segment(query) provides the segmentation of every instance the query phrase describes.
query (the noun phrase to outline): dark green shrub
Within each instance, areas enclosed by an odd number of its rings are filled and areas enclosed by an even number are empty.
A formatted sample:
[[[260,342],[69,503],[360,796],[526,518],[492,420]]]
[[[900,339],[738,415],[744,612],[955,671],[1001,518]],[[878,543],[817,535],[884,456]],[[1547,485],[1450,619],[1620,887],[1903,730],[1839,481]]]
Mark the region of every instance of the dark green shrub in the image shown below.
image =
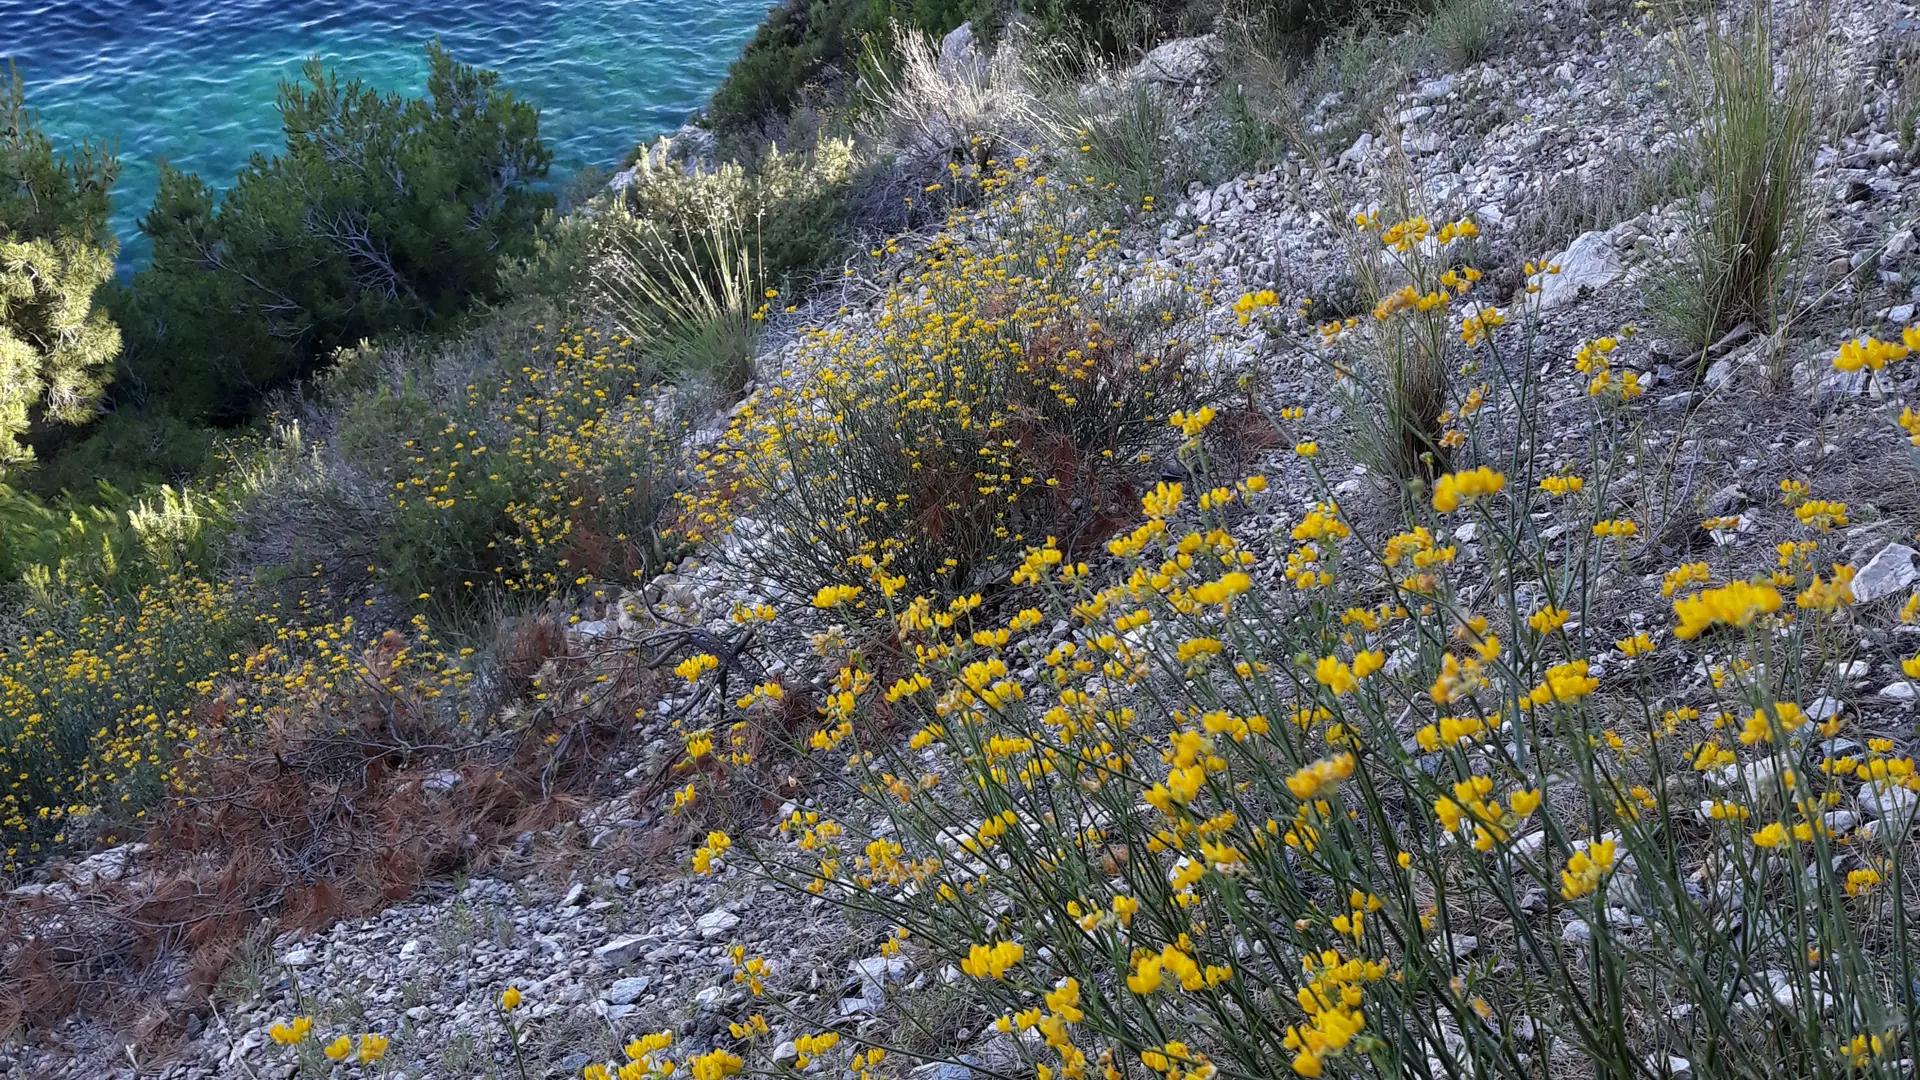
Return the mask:
[[[80,144],[67,154],[57,154],[39,126],[37,115],[26,108],[23,77],[9,64],[9,79],[0,82],[0,231],[36,237],[70,236],[103,247],[111,241],[107,231],[111,186],[119,174],[118,156],[101,144]]]
[[[1190,6],[1177,0],[1027,0],[1020,5],[1023,12],[1035,20],[1040,39],[1051,41],[1074,41],[1091,45],[1101,52],[1114,55],[1148,46],[1164,36],[1177,36],[1175,26],[1180,12]]]
[[[1440,57],[1452,67],[1463,67],[1483,60],[1500,45],[1515,23],[1517,14],[1508,0],[1448,0],[1435,10],[1428,24],[1428,32]]]
[[[502,262],[532,251],[538,222],[555,200],[534,187],[546,174],[552,154],[539,139],[537,109],[500,87],[497,74],[458,63],[434,43],[426,99],[406,99],[345,81],[311,60],[300,83],[282,84],[279,106],[287,134],[285,153],[274,158],[257,155],[221,199],[197,176],[164,167],[155,204],[140,226],[153,241],[153,264],[136,277],[127,316],[134,372],[174,413],[219,421],[241,419],[266,391],[310,374],[340,347],[394,331],[444,330],[473,302],[500,296]]]
[[[1398,27],[1432,10],[1438,0],[1251,0],[1245,7],[1245,12],[1264,22],[1270,32],[1296,45],[1310,48],[1328,35],[1352,29],[1361,24],[1374,23],[1387,27]]]
[[[770,118],[783,118],[801,103],[805,87],[833,72],[850,73],[868,50],[882,51],[890,45],[892,23],[943,35],[971,17],[980,26],[991,7],[980,0],[789,0],[773,9],[735,62],[712,101],[707,120],[725,136],[750,130]]]
[[[80,438],[43,449],[41,463],[21,477],[24,487],[50,499],[66,491],[90,502],[98,481],[104,481],[123,491],[137,491],[164,484],[180,485],[209,474],[215,465],[216,430],[158,411],[124,408],[106,415]]]
[[[733,134],[750,128],[769,117],[784,117],[799,101],[802,88],[829,66],[844,66],[858,53],[863,36],[885,28],[882,5],[872,0],[789,0],[770,12],[714,94],[707,117],[717,131]]]

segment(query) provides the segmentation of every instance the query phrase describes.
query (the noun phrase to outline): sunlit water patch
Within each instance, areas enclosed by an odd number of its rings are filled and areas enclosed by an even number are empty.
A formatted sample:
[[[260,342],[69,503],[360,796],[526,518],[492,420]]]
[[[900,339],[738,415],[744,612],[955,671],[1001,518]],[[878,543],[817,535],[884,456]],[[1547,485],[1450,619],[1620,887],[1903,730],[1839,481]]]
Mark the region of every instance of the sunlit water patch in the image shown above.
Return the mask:
[[[280,80],[297,77],[304,59],[317,55],[342,73],[387,90],[416,94],[425,90],[424,42],[437,35],[459,60],[500,71],[506,84],[541,107],[541,132],[555,152],[554,184],[586,165],[611,166],[635,144],[678,125],[702,106],[766,10],[765,0],[398,0],[0,0],[0,73],[7,57],[22,65],[30,104],[39,109],[44,127],[60,146],[83,137],[117,139],[124,170],[115,192],[114,225],[130,262],[145,258],[135,224],[152,203],[160,158],[224,187],[255,151],[272,153],[282,144],[274,97]]]

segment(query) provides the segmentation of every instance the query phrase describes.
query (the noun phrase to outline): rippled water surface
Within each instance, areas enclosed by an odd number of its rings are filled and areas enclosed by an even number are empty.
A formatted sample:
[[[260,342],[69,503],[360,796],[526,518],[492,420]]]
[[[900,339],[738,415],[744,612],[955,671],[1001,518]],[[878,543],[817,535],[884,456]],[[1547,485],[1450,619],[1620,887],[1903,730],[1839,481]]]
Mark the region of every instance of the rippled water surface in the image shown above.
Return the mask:
[[[144,255],[134,224],[151,203],[160,157],[224,186],[255,151],[274,152],[281,144],[274,94],[280,79],[296,77],[305,58],[317,55],[344,74],[396,92],[420,93],[425,82],[424,42],[438,35],[459,60],[500,71],[506,84],[542,107],[541,132],[555,152],[555,183],[585,165],[611,166],[636,142],[674,128],[702,105],[765,11],[767,0],[393,0],[0,0],[0,74],[8,57],[21,64],[29,98],[57,145],[83,137],[117,138],[124,170],[115,194],[115,225],[129,259]]]

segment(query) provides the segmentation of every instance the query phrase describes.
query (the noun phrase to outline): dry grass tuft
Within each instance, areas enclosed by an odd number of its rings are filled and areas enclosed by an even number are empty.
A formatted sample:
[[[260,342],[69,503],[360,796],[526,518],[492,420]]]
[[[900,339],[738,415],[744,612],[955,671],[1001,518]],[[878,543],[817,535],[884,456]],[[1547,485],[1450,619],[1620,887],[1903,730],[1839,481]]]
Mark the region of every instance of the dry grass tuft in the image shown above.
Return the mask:
[[[1810,44],[1784,50],[1784,60],[1777,60],[1776,17],[1767,3],[1755,3],[1729,27],[1711,19],[1703,72],[1695,75],[1695,94],[1701,116],[1698,171],[1705,186],[1689,221],[1687,253],[1660,274],[1651,300],[1656,316],[1674,336],[1704,346],[1744,319],[1770,333],[1780,312],[1781,291],[1793,256],[1802,245],[1809,222],[1808,196],[1815,128],[1815,106],[1822,89],[1824,25],[1810,12],[1811,24],[1792,27],[1793,38]]]

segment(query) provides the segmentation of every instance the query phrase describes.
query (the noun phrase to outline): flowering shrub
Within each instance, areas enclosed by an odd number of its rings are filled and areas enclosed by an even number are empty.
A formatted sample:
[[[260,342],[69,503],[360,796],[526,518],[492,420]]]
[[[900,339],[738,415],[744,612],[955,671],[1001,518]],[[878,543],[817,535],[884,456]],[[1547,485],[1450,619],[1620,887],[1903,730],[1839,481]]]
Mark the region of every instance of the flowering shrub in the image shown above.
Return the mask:
[[[382,1062],[390,1043],[390,1038],[374,1033],[362,1033],[356,1037],[343,1033],[328,1042],[314,1035],[314,1018],[302,1015],[272,1024],[267,1033],[277,1046],[292,1048],[301,1067],[315,1073],[326,1073],[331,1063],[347,1062],[365,1069]]]
[[[272,514],[284,479],[269,469],[222,480],[210,493],[162,491],[160,499],[81,517],[26,552],[48,559],[22,572],[26,597],[8,612],[0,648],[0,818],[7,871],[38,861],[48,846],[142,823],[155,801],[193,792],[210,739],[225,757],[241,756],[263,731],[280,740],[308,734],[313,717],[356,717],[368,689],[446,705],[447,721],[465,718],[469,656],[447,654],[423,622],[381,621],[316,565],[274,568],[287,585],[264,589],[240,577],[214,574],[182,558],[218,545],[236,513]],[[679,431],[651,389],[626,339],[539,327],[524,362],[479,370],[457,399],[435,409],[405,394],[376,398],[350,417],[348,453],[371,472],[382,461],[398,462],[382,476],[390,516],[382,523],[380,573],[402,596],[457,606],[488,590],[545,599],[609,578],[627,579],[660,562],[656,520],[674,480]],[[379,445],[380,424],[395,430],[391,446]]]
[[[629,579],[660,563],[655,524],[675,485],[681,430],[660,401],[631,339],[586,328],[552,330],[541,324],[523,362],[476,374],[461,400],[411,421],[419,435],[401,442],[401,456],[386,478],[396,519],[384,543],[382,573],[404,594],[460,604],[491,588],[543,598],[574,590],[597,578]]]
[[[57,607],[28,606],[17,611],[0,648],[0,796],[0,834],[4,834],[4,871],[37,861],[45,844],[63,842],[68,819],[126,807],[136,816],[166,791],[177,789],[185,780],[172,743],[198,734],[190,710],[196,696],[211,687],[211,676],[229,665],[230,648],[250,631],[246,617],[232,610],[233,594],[191,573],[175,573],[140,589],[131,597],[114,597],[99,586],[72,590]]]
[[[0,867],[10,872],[32,863],[79,824],[83,838],[114,827],[140,827],[154,804],[198,793],[211,755],[227,757],[266,732],[281,743],[310,733],[318,717],[335,726],[356,722],[369,694],[387,699],[381,715],[396,716],[396,697],[413,703],[406,713],[445,712],[447,721],[465,719],[460,692],[471,679],[465,653],[450,654],[418,618],[409,637],[363,625],[330,595],[305,592],[281,610],[230,584],[210,582],[187,568],[120,598],[98,587],[69,595],[63,609],[23,608],[0,650],[0,773],[9,779],[0,796],[0,828],[6,843]]]
[[[870,332],[811,331],[778,385],[755,394],[738,413],[721,444],[698,459],[698,489],[684,497],[680,532],[695,542],[727,531],[742,514],[756,514],[771,526],[764,569],[808,597],[831,586],[858,589],[879,581],[954,592],[1007,572],[1023,547],[1051,534],[1075,551],[1097,542],[1115,527],[1114,511],[1138,496],[1147,449],[1165,436],[1159,420],[1196,398],[1199,382],[1183,370],[1181,347],[1127,290],[1112,233],[1079,218],[1024,158],[983,173],[955,168],[955,182],[978,182],[991,202],[983,211],[957,212],[889,296]]]
[[[1421,215],[1386,224],[1378,213],[1360,213],[1355,221],[1365,238],[1362,266],[1379,297],[1370,319],[1354,316],[1320,325],[1321,346],[1333,352],[1336,368],[1348,380],[1355,430],[1355,458],[1385,476],[1400,480],[1429,479],[1445,472],[1450,455],[1464,436],[1453,423],[1483,406],[1486,388],[1453,394],[1453,373],[1471,374],[1477,369],[1466,353],[1506,321],[1503,313],[1468,296],[1482,274],[1463,261],[1479,231],[1470,219],[1434,225]]]
[[[21,840],[9,835],[16,867],[45,858],[49,846],[116,842],[135,830],[152,848],[127,854],[137,871],[59,889],[55,905],[10,895],[0,911],[0,1030],[54,1024],[75,1012],[100,1016],[136,999],[163,964],[189,995],[210,991],[230,962],[262,946],[263,913],[282,929],[315,927],[380,910],[524,830],[529,817],[595,780],[608,749],[655,700],[648,674],[618,653],[596,660],[544,635],[522,647],[516,630],[499,649],[509,671],[529,660],[539,673],[509,689],[475,676],[474,650],[446,646],[419,616],[403,629],[386,629],[316,583],[308,593],[262,609],[243,592],[215,588],[212,610],[228,613],[232,634],[192,637],[192,625],[174,626],[192,646],[162,658],[179,662],[113,666],[111,678],[90,667],[86,644],[48,635],[26,677],[43,683],[64,666],[76,677],[53,688],[75,698],[40,702],[49,712],[88,706],[87,722],[127,731],[125,739],[72,742],[90,752],[127,747],[109,766],[124,770],[118,788],[134,795],[125,803],[87,789],[84,802],[57,806]],[[325,1074],[330,1043],[301,1044],[297,1057]],[[143,638],[134,635],[113,657],[138,657]],[[368,1064],[357,1041],[348,1060]],[[144,620],[159,622],[161,611],[150,605]]]
[[[1189,442],[1197,491],[1165,482],[1142,498],[1140,524],[1108,541],[1108,559],[1077,558],[1052,537],[1031,543],[996,603],[891,587],[880,547],[854,618],[903,643],[905,670],[887,669],[856,633],[825,642],[838,691],[808,744],[848,780],[849,812],[797,811],[763,843],[709,834],[696,869],[743,865],[896,926],[895,937],[947,958],[1039,1076],[1402,1075],[1534,1076],[1581,1061],[1600,1075],[1889,1075],[1902,1068],[1914,1022],[1909,832],[1920,798],[1912,757],[1825,692],[1866,626],[1920,612],[1879,615],[1854,603],[1851,566],[1819,564],[1845,506],[1788,488],[1802,533],[1755,567],[1733,546],[1666,574],[1667,611],[1647,617],[1608,601],[1633,579],[1626,557],[1641,537],[1617,487],[1638,407],[1609,360],[1618,343],[1580,348],[1592,453],[1570,469],[1529,457],[1537,358],[1480,307],[1452,327],[1488,379],[1496,425],[1466,414],[1457,448],[1482,462],[1440,475],[1397,534],[1365,535],[1317,478],[1313,506],[1271,538],[1247,533],[1243,505],[1271,498],[1264,478],[1218,479]],[[904,718],[918,728],[904,746],[888,735]],[[1206,418],[1179,418],[1190,437]]]

